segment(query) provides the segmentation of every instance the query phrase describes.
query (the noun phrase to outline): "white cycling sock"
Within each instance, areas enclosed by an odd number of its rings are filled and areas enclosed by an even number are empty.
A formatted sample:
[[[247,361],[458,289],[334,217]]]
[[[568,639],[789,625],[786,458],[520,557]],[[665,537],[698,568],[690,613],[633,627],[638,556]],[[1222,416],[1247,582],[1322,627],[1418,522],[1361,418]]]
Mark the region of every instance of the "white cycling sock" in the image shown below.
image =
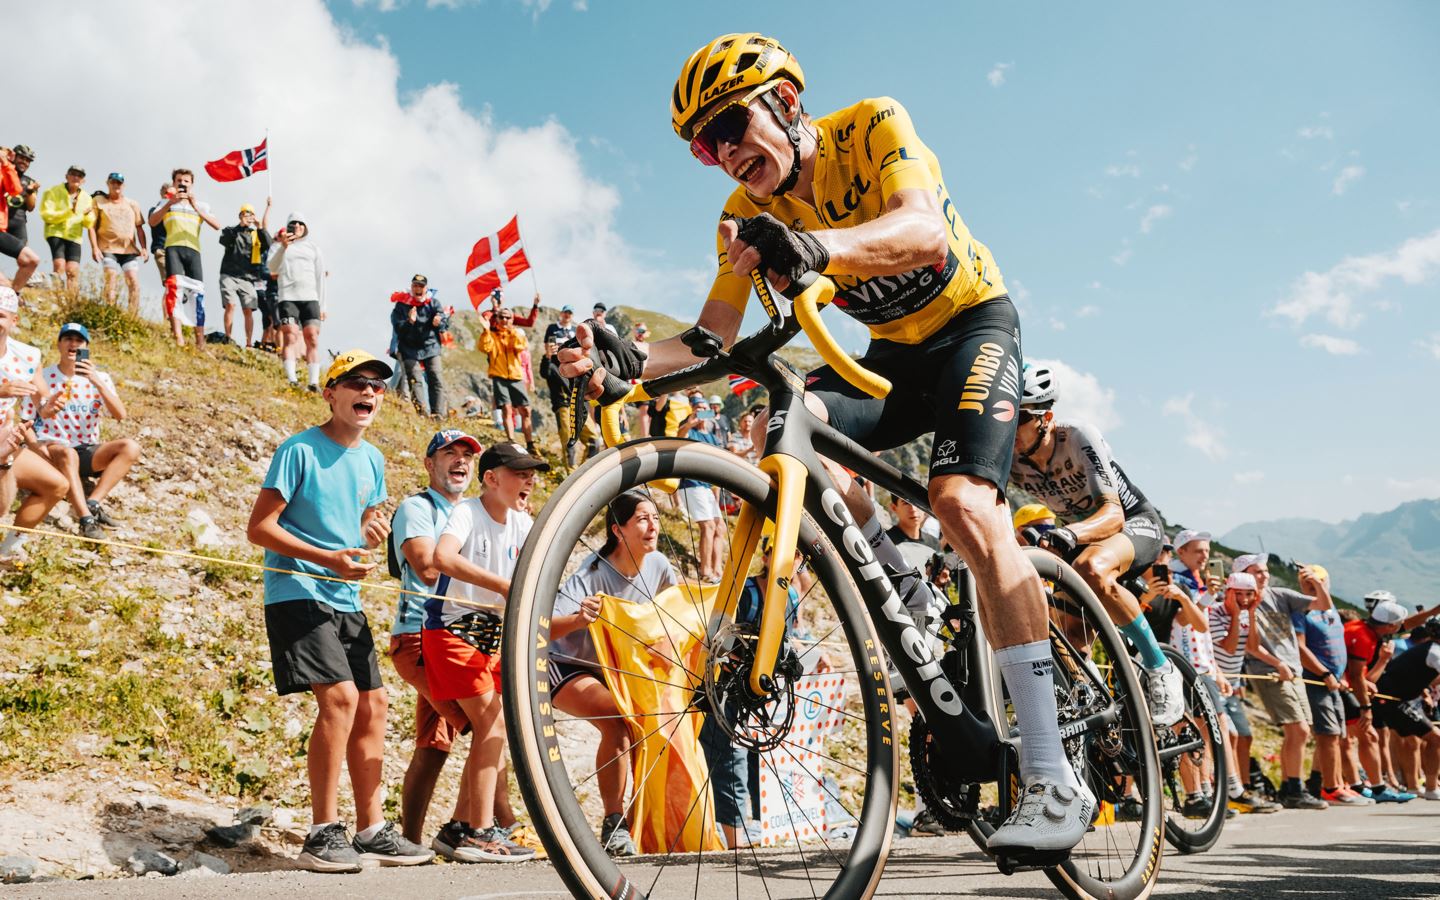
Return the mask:
[[[293,384],[296,380],[296,362],[294,358],[286,357],[283,362],[284,370],[287,380]]]
[[[868,541],[877,560],[883,565],[888,566],[894,571],[903,573],[910,570],[914,567],[907,561],[883,529],[878,513],[861,527],[861,534]]]
[[[1228,774],[1227,782],[1228,784],[1228,797],[1235,800],[1244,794],[1245,787],[1237,773],[1232,772]]]
[[[1043,640],[995,650],[995,655],[1011,698],[1021,736],[1020,773],[1022,781],[1028,784],[1040,776],[1078,789],[1079,782],[1062,748],[1059,732],[1058,713],[1054,691],[1053,662],[1049,640]]]
[[[307,367],[309,378],[309,384],[314,385],[318,385],[320,376],[320,363],[309,363]]]
[[[313,824],[308,836],[313,837],[326,828],[336,823],[330,822],[332,823],[319,823]]]

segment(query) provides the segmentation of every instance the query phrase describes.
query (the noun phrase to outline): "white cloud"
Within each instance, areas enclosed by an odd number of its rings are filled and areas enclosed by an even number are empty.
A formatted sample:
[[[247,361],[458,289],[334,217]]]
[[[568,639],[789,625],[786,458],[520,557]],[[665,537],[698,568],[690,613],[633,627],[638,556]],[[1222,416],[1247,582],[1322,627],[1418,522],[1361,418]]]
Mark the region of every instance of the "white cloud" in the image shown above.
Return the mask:
[[[1250,485],[1258,483],[1264,480],[1266,474],[1262,471],[1246,471],[1242,472],[1236,472],[1232,477],[1235,484],[1240,485]]]
[[[1434,332],[1429,337],[1416,342],[1416,345],[1432,355],[1436,360],[1440,360],[1440,332]]]
[[[1351,184],[1363,176],[1366,172],[1365,167],[1360,165],[1350,165],[1344,167],[1337,176],[1332,185],[1332,194],[1337,195],[1343,195]]]
[[[1014,63],[996,63],[992,69],[987,73],[986,78],[991,87],[997,88],[1005,84],[1007,71],[1013,68]]]
[[[1139,228],[1141,233],[1149,234],[1155,223],[1172,215],[1173,209],[1169,205],[1157,204],[1149,207],[1141,219]]]
[[[1067,326],[1065,322],[1053,316],[1049,317],[1049,325],[1052,330],[1057,331],[1062,331],[1066,330]]]
[[[1288,298],[1276,305],[1269,313],[1289,318],[1296,325],[1302,324],[1313,315],[1323,315],[1326,320],[1341,328],[1351,328],[1358,324],[1363,315],[1355,308],[1357,296],[1374,292],[1388,281],[1398,279],[1409,286],[1428,282],[1440,269],[1440,229],[1428,234],[1409,239],[1394,250],[1360,257],[1347,257],[1324,273],[1306,272],[1295,283]]]
[[[1089,285],[1090,290],[1100,290],[1104,287],[1101,282],[1097,280],[1092,280]]]
[[[1085,318],[1092,317],[1100,313],[1100,307],[1086,303],[1075,311],[1076,318]],[[1094,282],[1093,286],[1098,287],[1098,282]]]
[[[1208,420],[1194,411],[1195,396],[1193,392],[1180,397],[1173,397],[1166,400],[1162,407],[1163,414],[1180,418],[1185,427],[1184,442],[1189,446],[1197,450],[1213,462],[1228,458],[1229,451],[1225,441],[1225,430],[1214,422],[1213,418]]]
[[[1140,177],[1141,171],[1137,164],[1131,163],[1108,165],[1104,171],[1107,176],[1112,177],[1121,177],[1126,176],[1134,178]]]
[[[1324,334],[1310,333],[1301,337],[1300,341],[1301,345],[1310,348],[1319,349],[1331,354],[1345,356],[1358,354],[1361,349],[1357,342],[1351,339]]]
[[[1113,263],[1118,266],[1124,266],[1130,259],[1133,255],[1133,250],[1130,246],[1129,240],[1125,238],[1122,242],[1121,249],[1111,257]]]
[[[1095,186],[1089,186],[1086,190],[1087,195],[1095,199],[1103,199],[1105,193]]]
[[[1198,161],[1198,155],[1195,150],[1195,145],[1192,144],[1187,147],[1187,155],[1178,162],[1178,168],[1185,172],[1189,172],[1193,170]]]
[[[1050,367],[1058,377],[1060,395],[1055,407],[1058,415],[1093,424],[1103,432],[1113,430],[1121,425],[1122,421],[1115,407],[1115,390],[1103,387],[1093,374],[1080,371],[1060,360],[1044,359],[1026,360],[1033,365]]]
[[[65,33],[68,50],[78,59],[102,59],[120,46],[142,55],[164,53],[172,77],[132,79],[124,104],[100,104],[82,116],[42,116],[28,123],[27,140],[41,153],[35,176],[51,184],[72,158],[92,171],[122,170],[129,175],[132,195],[148,208],[162,179],[179,163],[200,172],[204,161],[258,142],[269,127],[275,198],[271,227],[292,208],[305,211],[329,270],[329,312],[321,347],[360,346],[378,354],[388,346],[389,291],[404,287],[413,271],[428,273],[443,302],[468,310],[462,274],[472,243],[519,213],[526,246],[549,304],[570,303],[582,308],[602,297],[685,315],[659,286],[683,273],[662,271],[622,239],[615,223],[620,200],[618,190],[587,172],[576,136],[554,118],[525,126],[498,121],[479,96],[463,96],[454,84],[438,83],[400,94],[398,62],[386,46],[366,43],[340,27],[320,0],[259,0],[246,4],[137,4],[116,18],[112,5],[91,0],[62,5],[28,3],[6,12],[6,25],[19,34]],[[201,173],[196,193],[228,225],[242,202],[264,203],[265,177],[218,185]],[[49,86],[65,97],[93,94],[93,70],[59,66],[46,75]],[[208,310],[217,322],[220,249],[214,231],[203,237]],[[524,276],[511,297],[517,305],[529,299],[530,279]],[[285,66],[256,65],[256,47],[265,47],[266,59],[290,60]],[[150,135],[146,140],[96,140],[96,135]],[[154,268],[144,269],[148,292],[159,292]]]
[[[1315,126],[1306,126],[1302,127],[1297,131],[1297,135],[1302,138],[1307,140],[1318,139],[1332,140],[1334,136],[1332,129],[1327,125],[1319,125]]]
[[[1387,489],[1396,493],[1403,494],[1408,499],[1440,496],[1440,479],[1424,476],[1413,479],[1400,479],[1393,477],[1387,477],[1384,482]]]
[[[1409,199],[1402,199],[1395,202],[1396,209],[1401,213],[1407,213],[1410,209],[1412,205],[1412,201]]]

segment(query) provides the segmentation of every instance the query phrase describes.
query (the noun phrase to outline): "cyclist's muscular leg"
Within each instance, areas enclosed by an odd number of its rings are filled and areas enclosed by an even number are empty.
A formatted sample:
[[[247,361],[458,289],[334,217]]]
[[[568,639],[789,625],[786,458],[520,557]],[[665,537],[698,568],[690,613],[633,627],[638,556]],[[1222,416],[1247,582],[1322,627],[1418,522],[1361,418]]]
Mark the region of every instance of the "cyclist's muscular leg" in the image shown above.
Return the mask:
[[[1133,565],[1134,549],[1128,538],[1119,533],[1104,540],[1086,547],[1075,560],[1073,565],[1077,573],[1094,590],[1114,622],[1119,626],[1134,621],[1141,613],[1139,602],[1131,592],[1120,583],[1120,577]]]

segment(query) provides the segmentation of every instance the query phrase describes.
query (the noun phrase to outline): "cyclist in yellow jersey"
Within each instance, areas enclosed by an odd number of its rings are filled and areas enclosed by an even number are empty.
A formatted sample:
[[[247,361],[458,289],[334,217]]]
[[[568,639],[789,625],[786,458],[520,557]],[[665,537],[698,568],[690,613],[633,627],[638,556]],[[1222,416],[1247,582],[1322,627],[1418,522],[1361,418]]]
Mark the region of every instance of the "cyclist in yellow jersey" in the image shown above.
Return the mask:
[[[1010,467],[1021,386],[1020,322],[990,250],[971,235],[949,197],[938,161],[917,135],[906,108],[891,98],[867,99],[832,114],[811,119],[800,104],[805,77],[797,61],[774,39],[750,33],[721,35],[686,60],[672,94],[672,126],[703,164],[720,167],[738,185],[722,212],[718,237],[719,271],[697,322],[730,344],[737,337],[755,268],[781,289],[805,271],[823,272],[837,282],[836,305],[869,328],[873,340],[859,363],[893,382],[887,399],[873,399],[826,367],[811,373],[805,403],[815,414],[871,450],[887,449],[934,431],[929,488],[932,511],[977,578],[985,627],[1006,681],[1021,735],[1020,771],[1026,786],[1011,818],[990,838],[990,848],[1009,852],[1068,850],[1082,839],[1097,804],[1073,770],[1060,744],[1043,587],[1015,541],[1003,489]],[[638,345],[579,326],[580,349],[561,351],[563,375],[590,371],[592,348],[610,371],[596,373],[591,388],[607,401],[616,397],[620,379],[659,376],[697,362],[679,338]],[[828,467],[880,562],[892,571],[902,598],[919,579],[884,532],[869,498],[842,468]],[[764,417],[754,427],[763,440]]]

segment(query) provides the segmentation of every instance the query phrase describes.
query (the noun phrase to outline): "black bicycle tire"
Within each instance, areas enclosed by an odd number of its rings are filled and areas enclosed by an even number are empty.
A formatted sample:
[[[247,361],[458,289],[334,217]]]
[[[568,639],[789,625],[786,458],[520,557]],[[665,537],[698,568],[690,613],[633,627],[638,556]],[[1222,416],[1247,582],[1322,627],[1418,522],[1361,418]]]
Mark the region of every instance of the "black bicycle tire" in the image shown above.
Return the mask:
[[[1188,660],[1174,647],[1162,644],[1162,650],[1181,672],[1187,698],[1193,697],[1195,702],[1201,705],[1200,716],[1206,723],[1205,728],[1215,769],[1214,774],[1215,801],[1210,815],[1199,828],[1193,831],[1181,824],[1190,821],[1174,812],[1166,815],[1165,834],[1167,842],[1178,851],[1186,855],[1205,852],[1214,846],[1220,837],[1226,820],[1228,761],[1224,746],[1216,743],[1217,734],[1220,741],[1224,740],[1223,728],[1209,692]]]
[[[565,555],[551,552],[622,489],[686,475],[724,488],[772,510],[775,488],[758,469],[717,448],[682,439],[641,439],[595,456],[569,476],[544,506],[518,559],[505,617],[506,635],[536,635],[540,614],[551,605],[537,606],[537,598],[564,568]],[[640,889],[623,876],[590,829],[567,782],[563,762],[542,742],[546,719],[540,708],[539,679],[524,676],[535,671],[537,639],[511,639],[502,645],[502,687],[512,758],[521,792],[535,828],[563,881],[575,897],[639,897]],[[864,658],[864,645],[879,646],[872,622],[836,549],[807,515],[801,525],[800,545],[819,549],[811,555],[811,567],[837,606],[844,606],[849,646],[873,689],[862,692],[868,735],[867,789],[857,833],[827,897],[869,897],[877,889],[890,848],[897,797],[898,743],[892,740],[894,704],[880,655]]]
[[[1142,839],[1137,843],[1135,859],[1120,882],[1101,881],[1079,871],[1073,859],[1044,872],[1063,895],[1074,900],[1144,900],[1153,890],[1161,867],[1163,842],[1163,803],[1158,755],[1152,738],[1142,748],[1148,758],[1145,769],[1149,783],[1142,793]],[[1116,659],[1125,659],[1124,641],[1091,589],[1069,565],[1052,553],[1028,547],[1024,553],[1043,579],[1063,587],[1068,595],[1082,604],[1098,628],[1102,645]],[[1135,667],[1126,665],[1115,668],[1127,685],[1123,701],[1147,733],[1150,726],[1149,712]],[[987,821],[976,819],[966,831],[984,853],[992,856],[985,843],[994,830]]]

